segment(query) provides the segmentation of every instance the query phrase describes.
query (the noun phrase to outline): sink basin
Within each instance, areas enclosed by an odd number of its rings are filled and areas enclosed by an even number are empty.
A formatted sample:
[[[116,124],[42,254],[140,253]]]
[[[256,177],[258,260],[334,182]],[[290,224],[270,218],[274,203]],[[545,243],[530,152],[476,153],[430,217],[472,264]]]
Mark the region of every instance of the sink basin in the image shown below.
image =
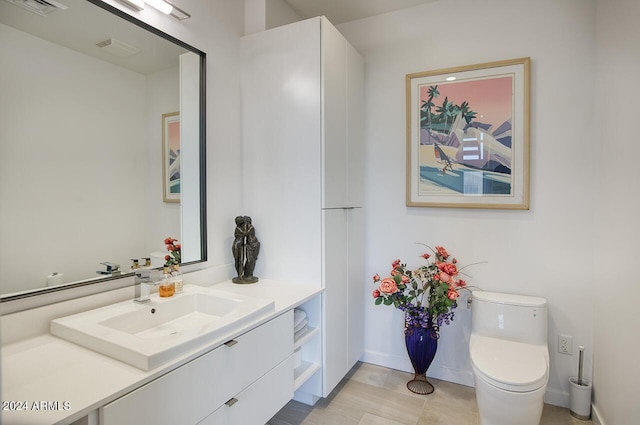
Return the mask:
[[[160,298],[157,294],[151,295],[151,303],[137,304],[130,300],[77,314],[53,320],[50,328],[52,334],[69,341],[114,358],[144,370],[150,370],[226,335],[260,317],[274,310],[274,302],[270,300],[245,296],[192,285],[185,285],[184,292],[169,298]]]

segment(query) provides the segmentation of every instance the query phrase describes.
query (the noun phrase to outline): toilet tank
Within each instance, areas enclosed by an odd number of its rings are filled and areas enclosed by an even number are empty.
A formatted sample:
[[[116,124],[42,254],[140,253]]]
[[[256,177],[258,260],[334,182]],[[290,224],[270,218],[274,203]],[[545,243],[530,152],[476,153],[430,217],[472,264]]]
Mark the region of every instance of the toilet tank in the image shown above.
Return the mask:
[[[546,298],[474,290],[472,294],[472,334],[497,338],[538,345],[547,345],[547,302]]]

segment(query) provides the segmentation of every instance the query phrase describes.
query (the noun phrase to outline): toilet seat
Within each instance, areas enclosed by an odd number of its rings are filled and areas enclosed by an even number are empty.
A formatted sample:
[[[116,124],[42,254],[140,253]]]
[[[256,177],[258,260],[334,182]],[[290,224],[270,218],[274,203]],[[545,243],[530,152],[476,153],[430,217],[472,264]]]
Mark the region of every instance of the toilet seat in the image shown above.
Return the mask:
[[[548,382],[548,354],[547,347],[487,337],[472,335],[470,342],[470,354],[472,365],[477,377],[500,389],[513,392],[526,392],[533,391],[542,387]]]

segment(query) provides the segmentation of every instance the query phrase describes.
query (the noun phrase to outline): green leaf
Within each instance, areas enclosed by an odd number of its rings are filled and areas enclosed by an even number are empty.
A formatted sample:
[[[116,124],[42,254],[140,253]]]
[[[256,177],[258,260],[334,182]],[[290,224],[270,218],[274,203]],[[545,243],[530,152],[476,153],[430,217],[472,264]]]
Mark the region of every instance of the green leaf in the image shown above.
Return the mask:
[[[375,305],[379,305],[383,302],[383,298],[381,297],[379,297],[375,299]]]
[[[384,305],[388,305],[386,306],[393,304],[393,300],[390,298],[386,298],[384,301]]]

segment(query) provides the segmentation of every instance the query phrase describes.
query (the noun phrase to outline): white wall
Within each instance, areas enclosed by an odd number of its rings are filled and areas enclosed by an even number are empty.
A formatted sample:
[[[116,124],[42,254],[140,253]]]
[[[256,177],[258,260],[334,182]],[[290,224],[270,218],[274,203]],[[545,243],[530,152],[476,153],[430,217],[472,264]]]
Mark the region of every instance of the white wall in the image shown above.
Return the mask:
[[[263,0],[265,3],[265,27],[268,29],[284,25],[302,20],[303,18],[283,0]]]
[[[144,231],[137,226],[145,220],[145,210],[133,207],[139,203],[143,208],[148,163],[144,144],[140,143],[145,137],[145,76],[68,49],[4,25],[0,25],[0,51],[2,74],[0,88],[3,98],[0,108],[2,152],[0,156],[1,186],[0,228],[3,244],[0,268],[3,272],[2,294],[46,286],[46,276],[54,272],[63,272],[66,283],[96,276],[101,261],[111,261],[126,266],[130,252],[144,252]],[[96,244],[87,244],[87,235],[93,235]],[[114,253],[112,258],[100,257],[106,252]],[[61,228],[74,230],[60,233]]]
[[[638,397],[640,342],[638,332],[640,325],[637,302],[640,298],[640,288],[636,271],[640,225],[637,214],[640,205],[637,185],[640,180],[640,169],[636,161],[640,156],[640,147],[637,136],[637,100],[640,96],[640,86],[637,81],[640,64],[640,30],[637,19],[640,15],[640,3],[635,0],[598,0],[597,19],[598,49],[598,74],[595,106],[599,128],[599,149],[597,159],[600,169],[598,184],[598,233],[593,255],[597,281],[594,300],[594,404],[603,425],[629,425],[638,423],[640,416]]]
[[[419,255],[425,250],[415,242],[445,246],[464,264],[480,261],[489,262],[468,269],[472,284],[488,290],[543,296],[549,300],[549,345],[552,366],[546,401],[555,404],[568,406],[568,380],[577,367],[577,345],[587,346],[586,375],[591,376],[592,352],[594,205],[596,201],[595,148],[593,97],[595,74],[595,5],[593,1],[576,0],[531,2],[524,0],[452,0],[438,2],[340,25],[339,29],[366,59],[366,180],[365,197],[366,219],[366,280],[376,273],[387,274],[394,259],[400,258],[411,267],[419,264]],[[414,72],[522,57],[532,59],[531,102],[531,209],[526,211],[413,208],[405,207],[405,74]],[[366,309],[365,360],[399,369],[410,370],[402,334],[402,313],[389,307],[374,306],[372,298]],[[432,376],[472,385],[473,381],[468,352],[470,316],[462,301],[453,325],[443,329],[436,358],[430,370]],[[557,351],[557,337],[560,333],[574,336],[574,356],[560,355]],[[369,297],[374,287],[372,282],[363,296]]]

